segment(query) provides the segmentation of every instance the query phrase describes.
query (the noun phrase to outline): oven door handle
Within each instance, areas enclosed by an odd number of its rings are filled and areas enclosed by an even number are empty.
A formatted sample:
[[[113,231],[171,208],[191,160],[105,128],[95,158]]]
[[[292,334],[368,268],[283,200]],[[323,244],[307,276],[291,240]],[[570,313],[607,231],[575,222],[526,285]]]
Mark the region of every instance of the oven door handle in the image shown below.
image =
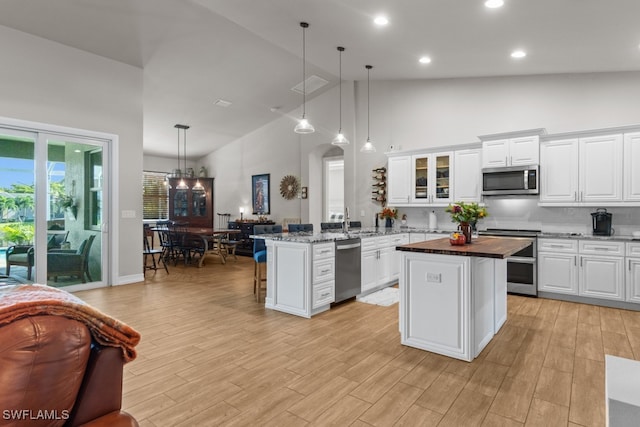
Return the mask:
[[[525,257],[508,257],[506,262],[512,262],[526,264],[536,264],[536,260],[535,258]]]

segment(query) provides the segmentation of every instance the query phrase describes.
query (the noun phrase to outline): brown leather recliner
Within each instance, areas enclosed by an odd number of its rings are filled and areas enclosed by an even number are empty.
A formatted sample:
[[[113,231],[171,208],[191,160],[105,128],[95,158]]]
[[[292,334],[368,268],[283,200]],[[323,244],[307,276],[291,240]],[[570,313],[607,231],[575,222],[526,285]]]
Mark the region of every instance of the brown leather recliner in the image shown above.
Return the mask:
[[[0,327],[0,426],[138,426],[134,418],[121,410],[123,369],[124,361],[122,349],[118,347],[105,347],[92,343],[90,332],[83,323],[62,316],[41,315],[22,318]]]

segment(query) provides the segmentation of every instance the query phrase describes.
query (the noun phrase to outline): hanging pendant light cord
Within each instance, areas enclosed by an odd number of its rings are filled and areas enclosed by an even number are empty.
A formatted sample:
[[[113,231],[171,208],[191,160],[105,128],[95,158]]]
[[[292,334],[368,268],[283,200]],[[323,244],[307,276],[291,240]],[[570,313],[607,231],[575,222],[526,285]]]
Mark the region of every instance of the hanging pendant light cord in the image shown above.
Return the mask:
[[[366,66],[367,70],[367,122],[367,141],[369,141],[370,137],[370,69],[372,68],[371,64]]]
[[[187,162],[186,155],[186,127],[184,130],[183,140],[184,150],[183,149],[184,155],[184,171],[186,175],[187,169],[187,165],[186,167]]]
[[[345,49],[342,47],[338,47],[339,52],[339,133],[342,133],[341,129],[342,105],[342,86],[341,67],[341,59],[342,53]]]
[[[181,165],[180,162],[180,129],[176,127],[177,128],[178,136],[178,166],[177,170],[180,170]]]
[[[306,113],[306,83],[305,79],[306,75],[306,40],[305,35],[306,31],[305,30],[308,26],[308,24],[303,22],[301,25],[303,29],[303,65],[302,69],[303,71],[302,75],[303,83],[303,112],[302,117],[304,120]]]

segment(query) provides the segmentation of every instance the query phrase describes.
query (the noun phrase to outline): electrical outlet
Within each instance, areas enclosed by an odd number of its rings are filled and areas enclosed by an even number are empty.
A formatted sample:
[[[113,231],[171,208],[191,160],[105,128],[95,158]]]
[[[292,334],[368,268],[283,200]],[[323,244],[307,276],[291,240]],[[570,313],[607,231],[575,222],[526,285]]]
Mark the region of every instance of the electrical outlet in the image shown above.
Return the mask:
[[[366,216],[365,215],[365,210],[361,210],[360,215],[362,217]]]
[[[134,210],[122,210],[121,213],[121,218],[136,218],[136,211]]]
[[[427,282],[436,283],[441,283],[441,274],[439,273],[428,273],[427,272],[426,277]]]

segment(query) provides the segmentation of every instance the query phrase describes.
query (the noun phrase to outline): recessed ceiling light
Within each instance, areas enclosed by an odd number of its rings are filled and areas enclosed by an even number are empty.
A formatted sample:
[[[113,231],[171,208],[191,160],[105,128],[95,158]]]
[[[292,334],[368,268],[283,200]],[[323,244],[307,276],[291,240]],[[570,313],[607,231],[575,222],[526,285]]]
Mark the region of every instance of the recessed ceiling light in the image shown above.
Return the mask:
[[[388,24],[389,23],[388,18],[382,15],[380,15],[374,18],[374,23],[379,26],[384,26]]]
[[[419,58],[419,62],[422,64],[427,64],[431,63],[431,58],[427,56],[422,56],[424,57]]]
[[[485,4],[485,7],[490,8],[498,8],[503,6],[504,5],[504,1],[502,0],[486,0],[484,4]]]
[[[522,50],[516,50],[511,53],[511,57],[516,59],[523,58],[526,56],[526,52],[525,52]]]

